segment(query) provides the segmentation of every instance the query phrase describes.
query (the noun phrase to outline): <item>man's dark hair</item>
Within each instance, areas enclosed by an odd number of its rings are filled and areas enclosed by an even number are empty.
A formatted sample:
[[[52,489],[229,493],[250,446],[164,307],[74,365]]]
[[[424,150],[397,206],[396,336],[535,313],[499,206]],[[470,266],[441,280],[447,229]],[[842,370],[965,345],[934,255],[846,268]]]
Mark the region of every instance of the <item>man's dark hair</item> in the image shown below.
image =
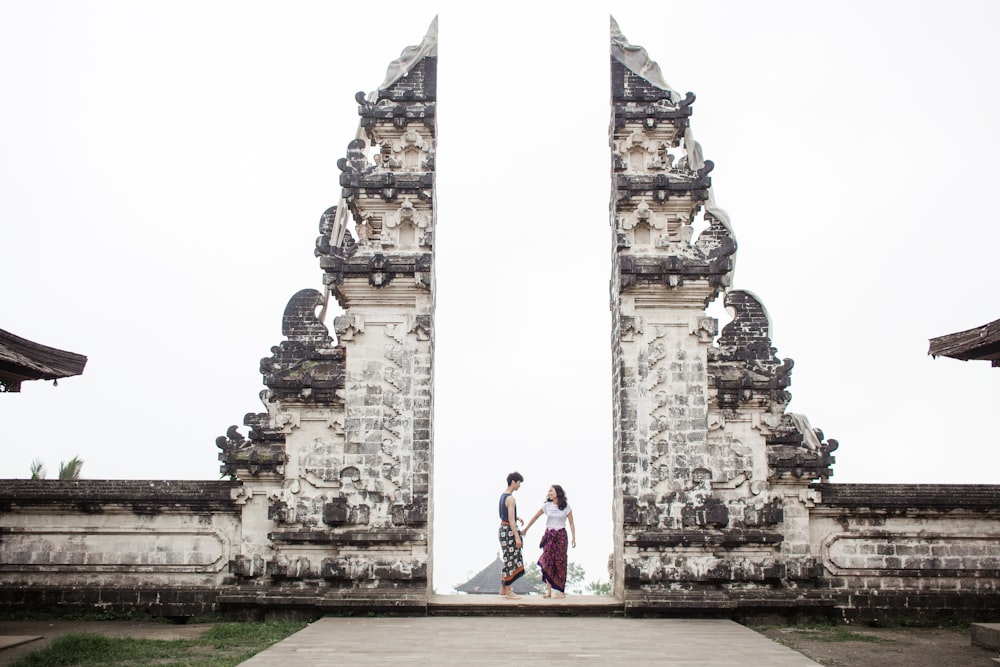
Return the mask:
[[[519,482],[523,482],[523,476],[517,472],[513,472],[507,475],[507,482],[508,486],[515,481]]]

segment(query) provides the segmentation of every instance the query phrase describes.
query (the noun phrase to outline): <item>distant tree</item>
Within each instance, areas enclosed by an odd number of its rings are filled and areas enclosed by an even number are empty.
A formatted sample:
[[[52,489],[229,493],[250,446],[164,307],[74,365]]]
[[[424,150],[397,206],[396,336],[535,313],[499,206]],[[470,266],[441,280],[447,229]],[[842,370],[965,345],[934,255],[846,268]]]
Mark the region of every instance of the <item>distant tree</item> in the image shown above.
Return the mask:
[[[43,463],[40,459],[36,458],[31,462],[30,471],[31,479],[45,479],[47,472]]]
[[[582,584],[586,578],[586,571],[580,564],[570,562],[567,568],[567,579],[566,586],[567,590],[578,594],[583,592]]]
[[[587,594],[596,595],[612,595],[612,585],[610,581],[599,581],[595,580],[588,583],[586,587]]]
[[[84,461],[79,456],[75,456],[68,461],[60,462],[58,475],[58,479],[63,480],[68,480],[79,479],[81,474]],[[31,479],[45,479],[48,474],[43,462],[37,458],[32,461],[30,468]]]
[[[66,462],[60,462],[58,479],[63,480],[70,480],[79,479],[84,461],[77,456],[75,456]]]
[[[580,564],[570,562],[567,567],[567,573],[566,590],[578,594],[583,592],[583,588],[579,585],[586,579],[586,571]],[[525,572],[524,579],[532,584],[536,590],[540,592],[544,591],[545,587],[540,569],[537,564],[533,562],[526,567]]]
[[[540,592],[544,587],[544,586],[540,569],[536,563],[533,562],[528,564],[525,570],[524,580],[532,585],[535,590]]]

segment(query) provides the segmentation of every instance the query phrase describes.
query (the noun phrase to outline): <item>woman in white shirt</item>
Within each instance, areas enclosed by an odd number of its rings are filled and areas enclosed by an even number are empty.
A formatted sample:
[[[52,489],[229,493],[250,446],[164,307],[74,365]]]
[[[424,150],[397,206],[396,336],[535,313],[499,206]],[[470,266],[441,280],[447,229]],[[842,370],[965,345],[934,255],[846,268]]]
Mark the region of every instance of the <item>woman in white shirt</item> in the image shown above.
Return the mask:
[[[548,598],[552,597],[552,590],[556,589],[556,598],[564,598],[567,573],[567,549],[569,540],[565,526],[568,521],[572,534],[572,547],[576,547],[575,534],[575,526],[571,509],[567,502],[565,493],[561,485],[552,485],[549,490],[546,501],[521,532],[525,534],[535,521],[544,513],[546,517],[546,530],[539,545],[543,552],[538,562],[547,591],[544,597]]]

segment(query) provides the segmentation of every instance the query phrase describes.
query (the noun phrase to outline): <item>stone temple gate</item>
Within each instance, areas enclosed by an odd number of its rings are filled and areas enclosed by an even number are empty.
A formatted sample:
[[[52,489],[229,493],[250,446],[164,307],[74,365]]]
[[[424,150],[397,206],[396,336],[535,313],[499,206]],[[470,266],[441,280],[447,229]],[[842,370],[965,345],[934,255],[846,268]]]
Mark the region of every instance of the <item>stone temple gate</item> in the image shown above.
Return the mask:
[[[406,48],[375,92],[357,94],[360,128],[339,162],[341,201],[322,215],[315,250],[323,274],[322,289],[305,289],[292,296],[282,318],[283,339],[261,363],[265,412],[249,415],[216,441],[227,482],[6,480],[0,490],[0,603],[130,608],[179,617],[207,610],[434,611],[430,591],[433,460],[434,271],[437,21],[419,45]],[[1000,604],[1000,486],[854,485],[829,483],[837,445],[802,416],[786,412],[793,361],[779,357],[770,336],[770,317],[755,294],[732,288],[737,244],[728,217],[716,204],[709,162],[691,133],[694,95],[674,92],[644,49],[630,44],[611,21],[611,279],[613,384],[614,594],[626,613],[733,614],[806,609],[847,618],[874,618],[893,614],[967,616]],[[721,329],[705,309],[720,298],[734,318]],[[331,297],[344,309],[329,325],[327,314]]]

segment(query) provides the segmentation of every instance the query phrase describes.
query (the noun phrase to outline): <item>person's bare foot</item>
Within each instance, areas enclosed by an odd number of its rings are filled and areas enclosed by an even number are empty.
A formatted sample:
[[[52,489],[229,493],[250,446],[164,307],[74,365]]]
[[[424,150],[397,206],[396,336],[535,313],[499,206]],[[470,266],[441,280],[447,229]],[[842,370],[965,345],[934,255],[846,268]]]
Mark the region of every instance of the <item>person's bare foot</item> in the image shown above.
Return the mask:
[[[551,593],[547,593],[542,596],[544,598],[552,598]]]
[[[512,593],[502,596],[506,599],[513,600],[517,600],[521,599],[521,595],[520,597],[519,595]]]
[[[556,600],[557,599],[562,599],[566,598],[566,597],[565,593],[559,593],[555,595]]]

